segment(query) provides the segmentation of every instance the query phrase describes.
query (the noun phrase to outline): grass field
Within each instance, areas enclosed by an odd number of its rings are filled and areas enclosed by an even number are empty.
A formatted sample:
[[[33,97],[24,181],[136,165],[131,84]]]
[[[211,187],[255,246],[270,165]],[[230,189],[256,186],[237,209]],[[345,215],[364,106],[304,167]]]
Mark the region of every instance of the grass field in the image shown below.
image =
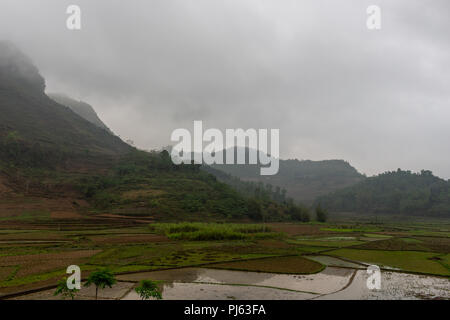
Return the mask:
[[[340,249],[328,252],[329,255],[346,258],[354,261],[365,262],[382,266],[398,268],[405,271],[442,275],[450,275],[450,270],[433,258],[437,257],[437,255],[431,252],[407,251],[396,251],[374,250],[370,250],[350,249],[346,248],[344,249]]]

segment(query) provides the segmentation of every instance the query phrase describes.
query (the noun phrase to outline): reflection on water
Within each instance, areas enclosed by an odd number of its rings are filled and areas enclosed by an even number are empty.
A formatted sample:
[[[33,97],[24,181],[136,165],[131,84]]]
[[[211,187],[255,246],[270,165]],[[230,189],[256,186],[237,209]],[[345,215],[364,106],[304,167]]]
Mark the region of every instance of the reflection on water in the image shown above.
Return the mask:
[[[189,268],[150,272],[120,276],[119,279],[123,281],[139,281],[144,279],[161,280],[167,281],[163,288],[163,298],[168,299],[225,299],[230,296],[239,299],[307,299],[315,297],[321,294],[327,294],[339,290],[349,282],[354,270],[348,269],[328,267],[321,273],[309,275],[295,275],[237,271],[200,268]],[[132,292],[125,299],[137,298],[136,293]]]
[[[223,284],[235,284],[272,287],[319,294],[331,293],[338,290],[347,284],[351,276],[354,271],[350,269],[327,267],[323,272],[309,275],[300,275],[280,274],[257,272],[234,271],[202,268],[187,268],[150,272],[120,276],[119,279],[126,281],[139,281],[144,279],[161,280],[172,282],[185,282]]]
[[[138,281],[147,279],[164,281],[162,294],[164,299],[191,300],[217,299],[264,300],[272,299],[279,300],[296,299],[294,300],[310,299],[450,299],[450,282],[447,278],[381,271],[381,290],[369,290],[366,284],[368,276],[366,270],[335,267],[328,267],[320,273],[309,275],[296,275],[250,272],[224,270],[201,268],[188,268],[139,273],[117,276],[119,282],[111,288],[106,288],[99,291],[99,298],[104,299],[139,299],[134,289]],[[53,296],[54,289],[36,292],[16,298],[18,299],[60,299]],[[75,299],[95,299],[95,289],[92,287],[83,287]],[[327,262],[338,262],[331,259]]]
[[[359,264],[351,262],[345,261],[341,259],[335,257],[323,255],[311,255],[307,257],[309,258],[307,259],[313,260],[328,266],[332,266],[345,267],[358,269],[359,268],[365,268],[364,264]]]
[[[450,299],[450,281],[446,278],[428,276],[393,272],[382,272],[381,277],[381,290],[369,290],[366,285],[367,279],[367,274],[365,270],[358,270],[352,282],[348,288],[334,294],[318,297],[318,299],[362,299],[366,300],[385,299],[393,300],[406,299]]]
[[[235,300],[269,300],[273,299],[280,300],[300,300],[309,299],[315,297],[316,295],[300,292],[296,292],[285,290],[275,289],[262,287],[246,286],[211,284],[195,283],[172,283],[169,285],[163,285],[163,298],[166,300]],[[124,297],[124,300],[135,300],[140,299],[134,290]]]
[[[433,299],[437,298],[450,299],[450,289],[449,280],[445,278],[434,277],[392,272],[382,272],[382,290],[369,290],[366,285],[367,277],[366,271],[347,268],[328,267],[320,273],[309,275],[294,275],[236,271],[201,268],[190,268],[141,273],[137,274],[119,276],[122,281],[138,281],[143,279],[162,280],[166,281],[163,287],[163,299],[201,300],[206,299],[297,299]],[[133,289],[123,299],[139,299]]]

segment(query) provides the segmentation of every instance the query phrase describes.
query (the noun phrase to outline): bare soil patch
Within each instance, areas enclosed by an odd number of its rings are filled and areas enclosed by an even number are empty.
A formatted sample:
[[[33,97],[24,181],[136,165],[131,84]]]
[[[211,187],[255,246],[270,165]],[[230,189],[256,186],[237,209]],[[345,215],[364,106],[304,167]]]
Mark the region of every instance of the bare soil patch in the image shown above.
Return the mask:
[[[32,197],[15,195],[2,198],[0,202],[0,218],[5,218],[20,219],[25,214],[29,214],[44,212],[48,212],[50,218],[57,219],[77,219],[82,218],[78,211],[80,207],[84,207],[88,204],[83,200],[71,198],[61,198],[55,199],[36,197]]]
[[[66,267],[73,264],[79,264],[83,262],[88,258],[101,251],[99,250],[79,250],[75,251],[72,251],[57,253],[9,256],[0,257],[0,267],[15,266],[19,266],[19,269],[16,275],[18,277],[22,277],[34,274],[37,274],[51,271]]]
[[[123,244],[138,243],[142,243],[165,242],[170,240],[162,235],[149,234],[147,235],[132,235],[110,236],[104,236],[92,237],[90,238],[94,243],[99,244]]]
[[[315,273],[320,271],[323,269],[323,265],[317,262],[298,256],[289,256],[287,257],[278,257],[258,259],[243,261],[238,261],[234,262],[213,264],[208,268],[215,268],[235,270],[248,271],[279,273],[306,274]]]

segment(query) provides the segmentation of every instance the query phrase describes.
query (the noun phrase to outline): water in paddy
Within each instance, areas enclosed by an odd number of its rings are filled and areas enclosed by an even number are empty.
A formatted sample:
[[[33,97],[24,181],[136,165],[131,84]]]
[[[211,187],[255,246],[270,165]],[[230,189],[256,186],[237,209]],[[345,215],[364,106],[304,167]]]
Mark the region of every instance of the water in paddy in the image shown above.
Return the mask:
[[[328,267],[323,272],[311,275],[293,275],[235,271],[200,268],[189,268],[124,275],[119,277],[123,281],[136,281],[144,279],[164,280],[163,291],[163,298],[168,300],[173,299],[191,300],[212,299],[254,299],[258,300],[271,299],[432,299],[437,298],[450,299],[450,281],[446,278],[424,276],[394,272],[382,272],[382,290],[369,290],[366,285],[367,277],[366,271],[346,268]],[[137,295],[132,289],[123,299],[138,299]]]
[[[364,264],[359,264],[343,260],[335,257],[322,255],[312,255],[307,257],[309,258],[307,259],[313,260],[325,265],[329,266],[354,268],[356,269],[361,268],[365,268]]]
[[[129,300],[140,299],[134,290],[137,281],[145,279],[164,280],[162,295],[164,299],[192,300],[216,299],[220,300],[233,299],[274,300],[334,299],[450,299],[450,282],[448,278],[418,275],[387,271],[383,271],[381,275],[381,290],[369,290],[366,285],[367,279],[367,270],[336,267],[327,267],[324,271],[311,275],[295,275],[249,272],[223,270],[200,268],[188,268],[121,275],[117,277],[120,281],[112,287],[99,290],[99,299],[124,299]],[[43,300],[60,298],[53,295],[54,289],[37,292],[14,298],[18,299],[34,299]],[[95,291],[94,287],[87,288],[83,286],[75,299],[95,299]]]
[[[419,275],[394,272],[382,272],[381,277],[381,290],[369,290],[366,285],[367,279],[367,275],[365,270],[358,270],[351,284],[346,288],[336,293],[319,297],[316,299],[353,299],[376,300],[381,299],[396,300],[437,299],[450,299],[450,281],[448,278]]]

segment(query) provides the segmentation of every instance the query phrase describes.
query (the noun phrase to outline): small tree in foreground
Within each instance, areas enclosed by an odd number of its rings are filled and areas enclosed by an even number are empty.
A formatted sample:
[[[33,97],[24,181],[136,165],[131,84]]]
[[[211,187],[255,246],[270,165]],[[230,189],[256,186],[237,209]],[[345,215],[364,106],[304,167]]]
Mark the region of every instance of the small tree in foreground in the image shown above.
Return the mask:
[[[104,269],[106,270],[97,271],[90,274],[85,284],[86,287],[88,287],[92,284],[94,284],[96,288],[95,297],[97,301],[98,293],[98,288],[103,289],[107,286],[111,288],[116,282],[116,280],[113,275],[111,271]]]
[[[326,210],[320,207],[322,206],[318,205],[316,208],[315,212],[316,214],[316,220],[320,222],[326,222],[327,218],[328,218],[328,214]]]
[[[161,291],[160,290],[156,282],[149,280],[142,280],[139,285],[135,290],[138,294],[142,300],[147,300],[151,298],[151,297],[155,298],[159,300],[162,299]]]
[[[71,289],[67,286],[67,278],[64,278],[59,281],[56,289],[54,293],[54,296],[60,295],[65,299],[70,297],[73,301],[77,291],[79,291],[79,290],[75,288]]]

